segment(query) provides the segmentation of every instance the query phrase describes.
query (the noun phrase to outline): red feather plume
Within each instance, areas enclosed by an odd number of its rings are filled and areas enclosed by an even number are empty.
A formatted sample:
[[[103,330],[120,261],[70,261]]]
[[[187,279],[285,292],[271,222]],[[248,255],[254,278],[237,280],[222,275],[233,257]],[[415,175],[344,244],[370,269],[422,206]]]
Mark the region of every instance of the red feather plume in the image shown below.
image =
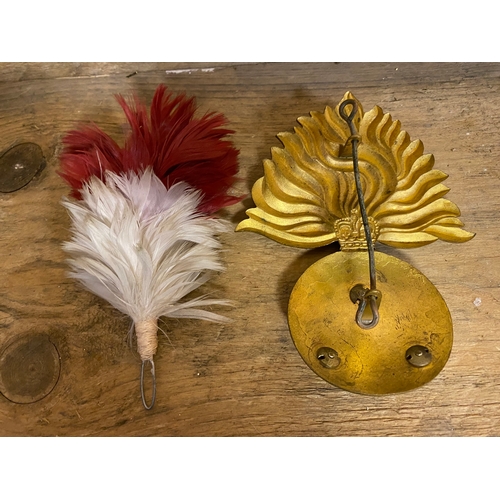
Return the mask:
[[[242,198],[228,195],[227,191],[235,181],[238,168],[238,152],[228,140],[222,140],[235,132],[224,127],[228,122],[221,113],[209,113],[200,118],[194,118],[196,109],[195,98],[189,98],[182,94],[175,96],[163,85],[159,85],[153,98],[149,116],[145,105],[136,97],[130,105],[121,95],[115,96],[124,111],[131,130],[122,148],[108,135],[96,126],[85,125],[68,133],[63,140],[64,148],[60,156],[61,168],[59,173],[72,188],[71,196],[81,199],[80,189],[93,175],[105,182],[105,171],[119,173],[140,172],[150,167],[167,188],[180,181],[184,181],[204,194],[198,210],[210,214],[225,206],[238,202]]]

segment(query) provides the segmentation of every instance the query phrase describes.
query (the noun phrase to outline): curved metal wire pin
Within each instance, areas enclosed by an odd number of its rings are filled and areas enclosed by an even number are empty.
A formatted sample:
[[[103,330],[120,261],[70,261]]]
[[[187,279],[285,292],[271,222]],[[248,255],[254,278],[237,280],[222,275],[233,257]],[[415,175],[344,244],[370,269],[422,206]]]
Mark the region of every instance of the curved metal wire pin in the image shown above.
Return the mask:
[[[140,380],[141,396],[143,405],[147,410],[151,410],[154,405],[156,397],[156,383],[155,368],[154,361],[151,359],[147,360],[142,360]],[[151,372],[153,384],[153,391],[151,401],[152,402],[148,405],[146,402],[144,388],[144,372],[145,364],[148,360],[151,365]]]
[[[366,293],[360,298],[359,303],[358,310],[356,314],[356,322],[361,328],[365,329],[369,329],[374,327],[377,325],[380,318],[379,311],[378,307],[380,302],[381,294],[378,290],[366,290]],[[369,304],[372,312],[370,319],[366,319],[367,314],[365,312],[369,301],[371,302]]]
[[[370,289],[359,298],[358,310],[356,314],[356,322],[362,329],[369,329],[375,327],[379,321],[379,314],[377,296],[380,297],[380,293],[376,287],[376,274],[374,250],[374,246],[371,234],[361,183],[358,161],[358,153],[357,148],[360,138],[356,130],[353,120],[358,110],[358,106],[356,101],[352,99],[347,99],[340,104],[339,109],[340,116],[345,120],[349,127],[351,136],[347,141],[347,143],[352,142],[353,169],[358,200],[367,244],[369,257]],[[370,320],[362,319],[369,299],[372,315]],[[351,112],[347,115],[346,108],[348,105],[352,106]]]

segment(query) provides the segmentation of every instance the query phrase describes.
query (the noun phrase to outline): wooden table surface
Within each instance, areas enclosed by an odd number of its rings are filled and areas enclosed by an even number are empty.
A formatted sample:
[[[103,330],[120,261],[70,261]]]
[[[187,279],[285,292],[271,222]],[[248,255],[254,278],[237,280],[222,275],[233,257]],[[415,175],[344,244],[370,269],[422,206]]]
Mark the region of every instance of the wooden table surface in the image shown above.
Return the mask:
[[[0,436],[23,436],[487,436],[500,436],[500,327],[494,323],[500,319],[499,225],[500,159],[500,64],[265,63],[211,64],[136,63],[0,64],[0,151],[22,142],[34,142],[42,148],[47,166],[24,188],[0,195],[0,364],[21,384],[28,384],[22,403],[0,395]],[[123,132],[123,115],[112,95],[135,92],[148,102],[159,83],[197,97],[201,112],[209,110],[224,112],[236,132],[233,139],[240,152],[240,178],[233,193],[246,196],[256,179],[263,175],[262,160],[269,157],[279,131],[292,131],[298,117],[337,103],[348,89],[369,109],[377,103],[436,156],[436,167],[450,175],[444,184],[452,189],[447,196],[460,207],[465,228],[478,234],[469,243],[453,244],[440,241],[419,249],[397,251],[381,245],[379,250],[395,255],[416,267],[432,281],[448,304],[454,323],[454,347],[447,366],[431,383],[408,393],[375,397],[349,393],[329,385],[310,370],[296,351],[288,330],[286,308],[293,285],[306,268],[332,251],[328,248],[305,250],[284,246],[252,232],[223,234],[225,271],[204,286],[202,291],[235,300],[236,308],[220,310],[234,320],[225,326],[192,320],[166,320],[156,358],[158,388],[156,406],[147,412],[140,403],[138,355],[126,345],[130,320],[69,278],[61,245],[69,236],[69,217],[59,201],[69,190],[56,173],[62,135],[80,121],[93,121],[118,140]],[[235,225],[245,217],[244,210],[254,205],[250,197],[219,214]],[[47,395],[29,376],[57,383]]]

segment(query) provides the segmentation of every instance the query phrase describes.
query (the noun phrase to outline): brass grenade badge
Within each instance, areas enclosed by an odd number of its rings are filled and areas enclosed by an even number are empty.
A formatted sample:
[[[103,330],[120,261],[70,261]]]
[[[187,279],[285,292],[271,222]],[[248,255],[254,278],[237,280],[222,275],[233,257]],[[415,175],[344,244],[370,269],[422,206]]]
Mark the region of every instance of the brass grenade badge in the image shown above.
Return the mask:
[[[348,92],[337,106],[299,118],[294,133],[285,132],[277,135],[285,148],[272,148],[272,159],[264,160],[264,176],[255,183],[251,194],[257,207],[247,210],[248,217],[237,226],[237,231],[252,231],[266,236],[280,243],[303,248],[314,248],[338,241],[342,250],[320,260],[307,269],[294,286],[288,306],[288,319],[291,335],[299,353],[316,374],[336,386],[352,392],[367,394],[396,393],[416,388],[430,381],[442,370],[450,355],[453,339],[451,316],[445,302],[435,287],[424,275],[404,261],[374,250],[375,242],[405,249],[426,245],[440,239],[451,242],[466,242],[475,235],[463,230],[458,206],[443,197],[449,190],[441,182],[448,176],[435,168],[433,155],[425,153],[421,140],[412,141],[399,122],[376,106],[366,114],[358,100]]]

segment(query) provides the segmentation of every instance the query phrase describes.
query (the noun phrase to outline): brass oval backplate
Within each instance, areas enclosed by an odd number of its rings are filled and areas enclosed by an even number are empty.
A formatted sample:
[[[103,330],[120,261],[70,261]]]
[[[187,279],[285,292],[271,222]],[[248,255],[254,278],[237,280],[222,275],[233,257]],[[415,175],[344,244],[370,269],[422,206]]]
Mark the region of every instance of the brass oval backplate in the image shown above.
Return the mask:
[[[354,320],[357,308],[350,298],[350,290],[367,279],[368,255],[362,252],[339,252],[322,259],[307,269],[297,282],[292,292],[288,309],[289,326],[295,346],[306,363],[315,373],[333,385],[352,392],[367,394],[383,394],[401,392],[416,388],[432,380],[444,367],[450,355],[453,339],[451,316],[445,302],[437,290],[424,275],[407,263],[386,254],[375,252],[378,286],[383,298],[380,305],[380,320],[376,326],[368,330],[360,328]],[[412,363],[411,353],[418,358],[424,358],[425,362]],[[332,353],[333,358],[328,358],[328,353]]]

